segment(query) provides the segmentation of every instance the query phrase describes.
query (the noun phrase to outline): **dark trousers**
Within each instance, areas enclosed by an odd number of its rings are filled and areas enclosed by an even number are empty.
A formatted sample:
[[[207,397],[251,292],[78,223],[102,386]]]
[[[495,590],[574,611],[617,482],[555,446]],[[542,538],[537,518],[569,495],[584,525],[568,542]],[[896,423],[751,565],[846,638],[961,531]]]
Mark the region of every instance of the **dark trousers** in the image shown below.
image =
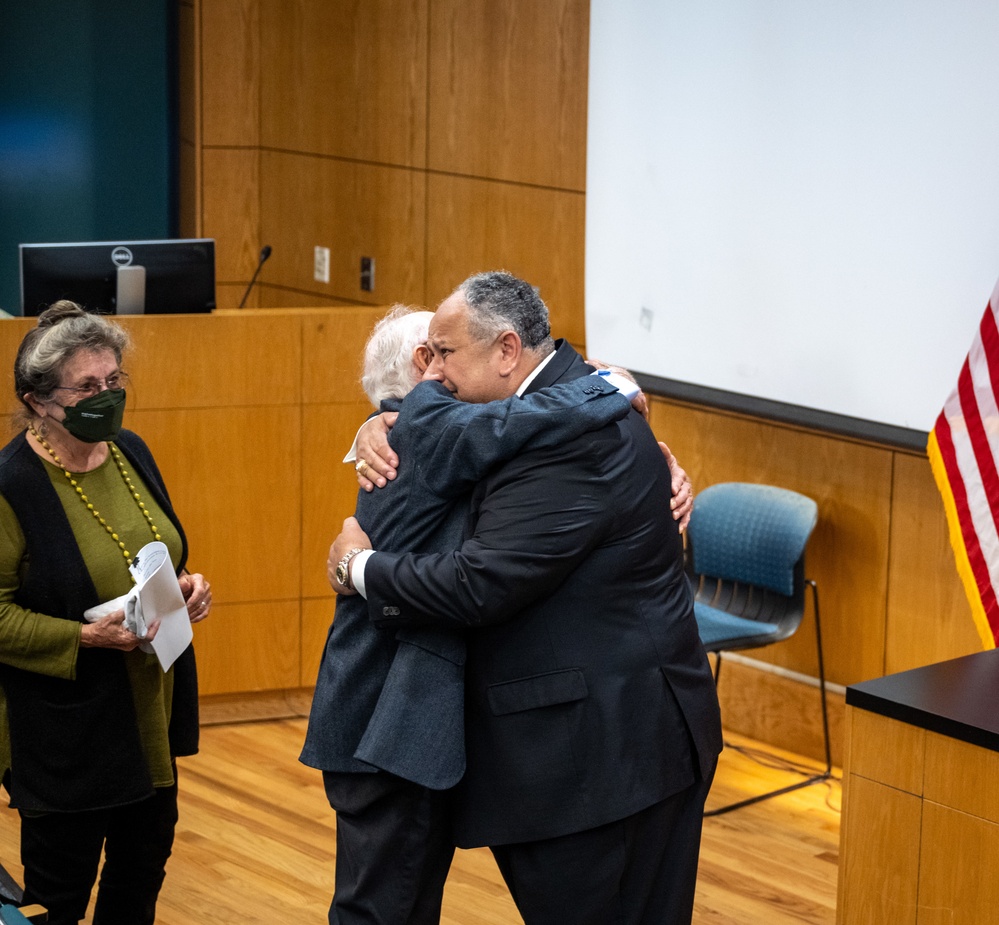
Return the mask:
[[[629,817],[597,828],[543,841],[494,847],[493,854],[526,925],[689,925],[692,915],[704,804],[711,781],[699,781],[683,791]]]
[[[374,773],[322,773],[327,796],[337,815],[335,891],[329,913],[329,925],[437,925],[440,919],[443,890],[454,851],[447,791],[434,791],[381,771]]]
[[[137,803],[101,810],[33,815],[21,814],[21,856],[24,869],[24,904],[38,903],[48,908],[48,925],[76,925],[85,915],[103,851],[105,855],[93,917],[93,925],[154,925],[157,898],[165,876],[165,864],[171,852],[178,813],[176,784],[169,788],[158,788],[150,798]]]

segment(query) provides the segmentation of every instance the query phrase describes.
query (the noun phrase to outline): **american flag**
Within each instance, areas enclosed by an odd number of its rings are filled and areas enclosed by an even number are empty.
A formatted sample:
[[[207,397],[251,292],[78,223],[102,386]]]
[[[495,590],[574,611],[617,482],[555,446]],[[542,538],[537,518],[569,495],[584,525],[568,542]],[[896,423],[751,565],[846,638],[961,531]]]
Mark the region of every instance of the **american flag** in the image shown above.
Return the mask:
[[[999,287],[997,283],[959,377],[957,386],[947,400],[930,433],[927,450],[937,484],[943,498],[958,570],[962,579],[979,633],[986,648],[994,648],[999,640],[999,322]]]

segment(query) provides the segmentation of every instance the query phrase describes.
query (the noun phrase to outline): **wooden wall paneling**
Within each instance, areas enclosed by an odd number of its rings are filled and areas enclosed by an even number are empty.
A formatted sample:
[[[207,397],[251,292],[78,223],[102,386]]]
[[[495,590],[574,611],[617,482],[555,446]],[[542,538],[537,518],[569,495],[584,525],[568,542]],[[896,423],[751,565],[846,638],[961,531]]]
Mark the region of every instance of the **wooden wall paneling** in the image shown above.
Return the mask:
[[[200,150],[192,143],[183,140],[179,141],[178,177],[178,232],[180,237],[190,238],[203,236],[201,232],[200,184]]]
[[[297,686],[299,674],[300,489],[297,459],[300,447],[297,417],[282,406],[192,410],[136,411],[127,420],[151,446],[188,536],[191,569],[202,572],[213,585],[214,611],[196,635],[204,694]]]
[[[205,148],[202,153],[202,170],[203,236],[216,239],[216,283],[239,282],[244,290],[257,265],[261,248],[259,188],[260,184],[260,153],[254,148]],[[260,273],[264,278],[270,270],[269,262]]]
[[[431,8],[430,35],[429,167],[434,170],[581,191],[585,189],[585,163],[589,16],[588,0],[552,0],[543,4],[518,0],[435,0]]]
[[[818,687],[730,660],[723,665],[718,691],[724,727],[759,741],[773,743],[783,749],[824,763],[825,757],[820,692]],[[845,708],[845,697],[840,692],[826,692],[832,763],[842,767],[844,750],[843,720]]]
[[[892,519],[884,673],[889,674],[980,651],[982,646],[957,570],[949,540],[943,504],[926,457],[896,452],[895,457],[892,496]]]
[[[321,403],[333,403],[350,406],[352,412],[360,412],[362,422],[372,409],[360,383],[363,366],[363,348],[376,323],[390,311],[390,306],[361,306],[353,305],[326,311],[307,312],[300,315],[303,331],[302,383],[302,400],[304,404]]]
[[[214,604],[210,616],[195,626],[195,650],[197,656],[200,694],[205,697],[224,693],[278,690],[296,687],[300,673],[300,603],[296,600],[288,600]]]
[[[427,60],[427,0],[370,0],[364,3],[330,3],[299,0],[293,2],[262,4],[262,60],[267,62],[266,77],[261,83],[262,143],[265,147],[411,167],[425,167],[426,152]]]
[[[323,296],[266,284],[258,284],[254,288],[256,297],[260,304],[271,308],[311,308],[343,306],[355,304],[353,300],[342,300],[329,296]],[[252,292],[247,304],[254,299]]]
[[[15,395],[13,369],[18,348],[23,338],[31,328],[35,326],[37,319],[33,318],[0,318],[0,413],[11,414],[22,407]]]
[[[202,100],[203,144],[207,146],[257,146],[260,142],[259,94],[261,82],[270,69],[262,67],[260,39],[260,0],[200,0],[201,14],[201,36]]]
[[[129,407],[133,409],[206,408],[247,405],[296,405],[300,401],[301,331],[299,316],[291,312],[245,313],[217,311],[206,315],[151,315],[117,319],[132,335],[133,347],[124,364],[131,375]]]
[[[806,553],[806,571],[818,582],[827,678],[834,683],[848,684],[883,675],[884,636],[891,492],[891,451],[837,438],[715,411],[691,407],[657,398],[652,401],[651,424],[659,438],[666,441],[691,477],[696,491],[723,480],[770,483],[795,490],[817,500],[820,518]],[[801,629],[790,640],[745,654],[816,678],[818,669],[811,606]]]
[[[202,83],[201,122],[200,234],[216,239],[217,305],[226,308],[237,308],[258,262],[261,247],[259,205],[259,149],[260,137],[259,90],[263,72],[259,39],[260,23],[259,0],[200,0],[200,63]],[[257,305],[258,293],[252,293],[248,304]]]
[[[192,145],[200,144],[200,123],[202,103],[200,75],[200,56],[199,51],[200,31],[197,12],[193,2],[185,2],[181,1],[178,5],[178,41],[177,50],[178,72],[178,134],[180,139]]]
[[[999,866],[999,825],[928,801],[924,804],[921,843],[923,847],[920,875],[918,925],[978,925],[995,919],[995,911],[999,905],[999,879],[992,874]]]
[[[249,279],[244,282],[216,282],[216,302],[217,308],[231,310],[238,309],[247,291]],[[263,301],[259,279],[246,298],[245,307],[249,309],[256,308],[263,304],[269,307],[283,307],[276,303],[264,300]]]
[[[178,148],[178,230],[181,237],[200,237],[200,165],[201,125],[200,36],[197,12],[192,3],[183,2],[178,5]]]
[[[430,175],[428,185],[427,299],[433,308],[470,274],[504,268],[537,286],[550,309],[553,333],[581,345],[585,340],[584,299],[583,293],[585,197],[580,193],[543,189],[462,177]]]
[[[211,314],[125,316],[114,320],[129,332],[133,345],[122,363],[132,376],[128,394],[128,411],[173,408],[205,408],[245,404],[259,396],[264,404],[298,404],[301,394],[301,326],[296,312],[257,312],[250,322],[248,313],[217,311]],[[35,317],[0,320],[0,376],[6,377],[7,387],[0,390],[0,410],[9,413],[20,407],[13,393],[13,366],[18,346],[26,333],[37,324]]]
[[[864,839],[851,838],[849,852],[840,858],[837,925],[870,925],[875,922],[896,925],[916,925],[919,867],[919,846],[922,803],[918,796],[897,790],[856,775],[850,775],[845,785],[843,831],[853,831],[854,820],[863,820]]]
[[[216,603],[297,600],[299,596],[301,496],[299,463],[301,446],[297,408],[277,405],[177,411],[135,411],[127,421],[151,446],[188,536],[192,568],[205,574],[212,584]]]
[[[425,174],[410,170],[265,150],[262,156],[262,239],[273,247],[273,255],[266,266],[269,283],[324,296],[374,304],[402,301],[422,304],[424,289],[424,228],[426,195]],[[318,245],[330,248],[330,284],[314,281],[314,248]],[[360,290],[360,260],[363,255],[375,258],[375,289],[371,293]]]

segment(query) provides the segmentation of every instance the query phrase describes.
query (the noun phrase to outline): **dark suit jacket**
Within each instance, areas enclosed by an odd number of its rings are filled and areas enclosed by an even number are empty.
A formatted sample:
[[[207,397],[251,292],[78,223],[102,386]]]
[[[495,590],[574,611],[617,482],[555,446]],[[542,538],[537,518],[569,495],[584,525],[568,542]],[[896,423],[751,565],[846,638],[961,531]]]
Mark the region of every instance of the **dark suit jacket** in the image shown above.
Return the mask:
[[[436,790],[454,786],[464,771],[464,640],[454,626],[393,630],[376,629],[368,620],[366,602],[358,596],[339,597],[320,669],[301,761],[327,771],[366,772],[382,769]],[[550,447],[628,415],[629,401],[597,376],[525,397],[481,405],[458,403],[440,383],[422,383],[401,404],[400,416],[391,433],[391,442],[400,458],[398,477],[382,490],[358,493],[357,519],[379,549],[427,551],[454,550],[462,540],[471,489],[491,469],[529,445]]]
[[[458,792],[457,844],[464,847],[533,841],[581,831],[629,816],[711,774],[721,745],[720,717],[714,684],[693,616],[692,597],[682,568],[682,539],[669,512],[670,474],[649,426],[633,411],[625,419],[552,448],[529,449],[491,473],[473,493],[470,533],[458,552],[441,555],[373,555],[366,564],[365,579],[370,617],[381,626],[433,622],[470,627],[466,673],[466,774]],[[531,388],[584,376],[590,367],[564,342]]]

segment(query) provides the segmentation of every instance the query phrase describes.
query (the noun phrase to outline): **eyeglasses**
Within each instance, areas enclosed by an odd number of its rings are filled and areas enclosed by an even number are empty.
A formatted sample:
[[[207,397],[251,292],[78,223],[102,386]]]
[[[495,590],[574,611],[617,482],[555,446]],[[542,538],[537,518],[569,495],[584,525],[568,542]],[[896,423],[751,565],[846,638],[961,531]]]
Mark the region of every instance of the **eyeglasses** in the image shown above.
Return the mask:
[[[76,394],[82,400],[94,396],[105,389],[112,390],[122,389],[126,387],[129,381],[129,376],[122,369],[102,380],[96,379],[89,380],[78,386],[63,386],[55,387],[52,391],[69,391]]]

